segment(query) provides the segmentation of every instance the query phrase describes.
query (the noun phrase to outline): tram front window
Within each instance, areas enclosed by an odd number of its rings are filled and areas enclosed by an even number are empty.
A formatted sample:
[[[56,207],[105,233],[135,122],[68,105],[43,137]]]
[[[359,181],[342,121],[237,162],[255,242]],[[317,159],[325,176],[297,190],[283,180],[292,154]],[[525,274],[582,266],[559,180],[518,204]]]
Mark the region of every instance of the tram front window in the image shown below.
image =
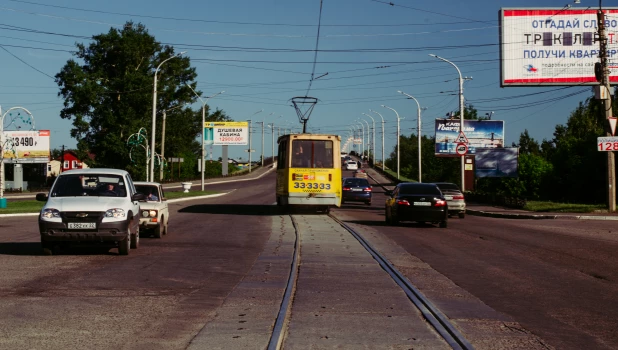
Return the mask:
[[[292,145],[293,152],[292,159],[292,167],[317,168],[333,168],[333,145],[332,141],[324,140],[293,140]]]

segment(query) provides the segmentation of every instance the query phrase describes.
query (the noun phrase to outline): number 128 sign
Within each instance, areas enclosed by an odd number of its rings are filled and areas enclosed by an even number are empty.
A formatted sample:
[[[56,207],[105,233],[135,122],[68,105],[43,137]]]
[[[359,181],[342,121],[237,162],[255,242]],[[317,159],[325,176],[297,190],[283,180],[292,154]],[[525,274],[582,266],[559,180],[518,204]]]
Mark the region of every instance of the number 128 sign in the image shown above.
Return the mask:
[[[598,137],[597,140],[597,150],[600,151],[618,151],[618,137]]]

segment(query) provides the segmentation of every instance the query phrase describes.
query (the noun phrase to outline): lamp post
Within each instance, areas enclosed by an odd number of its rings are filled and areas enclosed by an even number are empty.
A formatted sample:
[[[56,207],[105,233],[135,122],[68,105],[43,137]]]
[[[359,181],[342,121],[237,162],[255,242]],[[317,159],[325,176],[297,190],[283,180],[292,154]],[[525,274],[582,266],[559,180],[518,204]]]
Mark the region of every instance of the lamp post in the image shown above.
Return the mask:
[[[159,177],[160,177],[159,181],[163,181],[163,165],[165,162],[164,152],[165,140],[166,117],[166,112],[185,106],[183,105],[179,105],[174,107],[173,107],[163,111],[162,130],[161,150],[160,157],[161,158],[160,167]]]
[[[363,157],[365,148],[365,139],[364,124],[362,124],[357,118],[356,122],[361,125],[362,134],[361,135],[361,162]]]
[[[366,141],[367,139],[366,145],[367,159],[369,159],[369,156],[371,148],[369,140],[370,140],[370,129],[369,124],[366,120],[362,119],[358,119],[361,121],[365,122],[367,124],[367,128]]]
[[[204,101],[197,93],[188,83],[184,83],[189,87],[202,103],[202,114],[201,131],[202,129],[201,138],[202,138],[201,143],[201,162],[200,160],[201,166],[201,191],[204,191],[204,183],[205,183],[204,179],[205,157],[205,136],[204,132],[205,126],[205,108],[208,100],[216,96],[225,92],[226,91],[222,91],[211,96],[210,96]]]
[[[155,146],[156,119],[157,95],[157,78],[158,72],[161,66],[166,62],[174,58],[179,57],[187,51],[184,51],[177,54],[166,59],[158,65],[155,71],[154,77],[153,92],[153,109],[152,113],[151,144],[150,167],[150,177],[149,181],[154,181],[154,168]]]
[[[422,155],[421,150],[421,109],[420,105],[417,99],[410,95],[401,91],[397,91],[400,93],[415,101],[417,105],[417,126],[418,134],[417,132],[418,144],[418,183],[422,182],[421,160]]]
[[[428,54],[431,56],[446,62],[450,64],[455,67],[459,75],[459,97],[460,119],[460,133],[464,132],[463,131],[464,115],[464,107],[463,84],[463,78],[460,69],[452,62],[439,56],[432,54]],[[465,160],[463,155],[461,158],[461,188],[462,194],[465,190]]]
[[[400,118],[396,110],[390,107],[384,105],[380,105],[383,107],[391,110],[395,112],[396,113],[397,121],[397,179],[399,179],[400,175]]]
[[[248,120],[249,124],[249,148],[248,152],[249,154],[248,158],[249,162],[249,173],[251,173],[252,169],[251,157],[252,137],[252,120],[250,119]],[[252,117],[257,114],[262,112],[264,110],[262,109],[252,114],[251,118]]]
[[[375,124],[375,119],[371,116],[365,113],[361,113],[364,115],[372,119],[372,128],[373,132],[372,143],[373,148],[372,157],[372,164],[375,164]]]
[[[382,159],[381,157],[382,163],[382,169],[384,172],[384,166],[385,168],[384,162],[385,164],[384,155],[384,119],[381,114],[377,112],[370,109],[370,111],[379,115],[382,121]]]
[[[264,134],[265,120],[275,112],[273,112],[266,116],[261,123],[262,129],[262,137],[261,156],[261,165],[263,168],[264,164]]]

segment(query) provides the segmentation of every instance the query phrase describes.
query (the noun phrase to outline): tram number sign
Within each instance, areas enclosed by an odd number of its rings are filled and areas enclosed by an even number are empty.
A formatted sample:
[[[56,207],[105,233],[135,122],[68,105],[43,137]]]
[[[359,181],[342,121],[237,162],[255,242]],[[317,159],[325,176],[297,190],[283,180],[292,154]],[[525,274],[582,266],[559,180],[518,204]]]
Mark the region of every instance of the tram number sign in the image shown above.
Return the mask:
[[[293,182],[293,187],[299,189],[297,188],[304,189],[311,189],[330,190],[331,188],[331,184],[329,183],[315,183],[307,182],[309,183],[301,182]]]
[[[458,143],[456,146],[456,154],[460,156],[461,156],[465,155],[468,151],[468,146],[464,143]]]
[[[618,151],[618,137],[598,137],[597,140],[597,150],[600,151]]]

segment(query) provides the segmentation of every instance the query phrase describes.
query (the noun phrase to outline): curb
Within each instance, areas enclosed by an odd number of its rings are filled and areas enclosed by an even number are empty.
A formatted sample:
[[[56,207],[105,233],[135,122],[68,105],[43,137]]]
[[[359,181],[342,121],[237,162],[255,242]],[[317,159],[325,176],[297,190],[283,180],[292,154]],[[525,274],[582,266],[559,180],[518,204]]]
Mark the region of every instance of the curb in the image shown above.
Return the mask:
[[[607,221],[618,220],[618,216],[602,216],[580,215],[570,215],[554,214],[550,215],[542,214],[524,214],[502,213],[489,212],[478,210],[466,209],[466,214],[477,216],[490,217],[497,218],[520,219],[531,219],[535,220],[552,219],[582,220],[605,220]]]

